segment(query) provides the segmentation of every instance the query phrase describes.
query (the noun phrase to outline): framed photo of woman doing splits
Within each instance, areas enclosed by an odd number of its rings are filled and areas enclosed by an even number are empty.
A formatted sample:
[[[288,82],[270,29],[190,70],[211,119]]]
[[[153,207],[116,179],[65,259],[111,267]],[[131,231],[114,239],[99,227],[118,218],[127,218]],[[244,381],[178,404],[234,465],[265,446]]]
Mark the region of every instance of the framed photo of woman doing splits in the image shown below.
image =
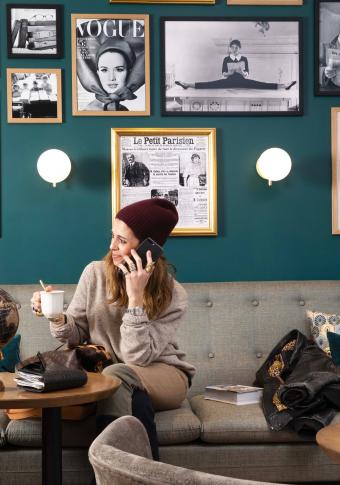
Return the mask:
[[[162,114],[170,116],[189,115],[205,116],[228,115],[271,115],[290,116],[303,114],[302,85],[302,20],[298,18],[217,18],[196,17],[192,18],[166,17],[161,19],[162,45],[162,64],[161,68],[162,80],[161,92],[162,104]]]
[[[315,95],[335,96],[340,94],[340,0],[327,0],[329,1],[316,0],[315,7],[315,28],[316,32],[315,41]]]
[[[174,235],[192,236],[196,235],[205,236],[217,235],[217,191],[216,132],[215,128],[131,128],[117,128],[112,130],[112,193],[113,219],[120,209],[132,203],[149,198],[163,198],[169,200],[176,206],[179,216],[179,221],[172,233]]]
[[[149,27],[149,16],[140,14],[72,14],[72,82],[73,90],[72,95],[73,115],[82,116],[144,116],[150,114]]]

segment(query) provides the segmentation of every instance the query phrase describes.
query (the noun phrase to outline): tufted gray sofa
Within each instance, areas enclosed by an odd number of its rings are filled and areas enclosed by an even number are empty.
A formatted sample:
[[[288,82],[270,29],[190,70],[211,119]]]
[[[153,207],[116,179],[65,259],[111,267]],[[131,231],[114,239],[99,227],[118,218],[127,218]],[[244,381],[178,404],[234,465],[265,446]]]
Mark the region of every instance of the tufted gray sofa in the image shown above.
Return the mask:
[[[186,320],[179,332],[180,346],[187,352],[188,360],[197,366],[197,375],[194,379],[189,398],[180,409],[158,413],[156,417],[160,448],[161,460],[170,464],[215,474],[261,481],[294,483],[307,482],[340,482],[340,466],[332,462],[312,440],[303,440],[291,431],[271,432],[267,426],[260,405],[236,406],[205,400],[201,396],[206,384],[233,383],[252,384],[256,371],[274,345],[286,333],[294,327],[309,335],[309,329],[305,314],[307,309],[340,313],[340,281],[296,281],[292,282],[260,282],[184,284],[189,296],[189,309]],[[3,415],[2,424],[6,432],[7,444],[0,449],[0,485],[34,485],[40,483],[41,455],[40,451],[41,429],[39,419],[7,422]],[[79,422],[63,421],[63,485],[88,485],[90,468],[86,451],[94,436],[94,416]],[[56,348],[59,343],[50,336],[47,320],[31,315],[29,303],[32,292],[38,289],[36,285],[0,285],[22,304],[19,331],[22,335],[21,354],[24,358],[37,352]],[[75,285],[57,286],[66,290],[66,301],[70,302]],[[340,415],[334,421],[340,423]]]

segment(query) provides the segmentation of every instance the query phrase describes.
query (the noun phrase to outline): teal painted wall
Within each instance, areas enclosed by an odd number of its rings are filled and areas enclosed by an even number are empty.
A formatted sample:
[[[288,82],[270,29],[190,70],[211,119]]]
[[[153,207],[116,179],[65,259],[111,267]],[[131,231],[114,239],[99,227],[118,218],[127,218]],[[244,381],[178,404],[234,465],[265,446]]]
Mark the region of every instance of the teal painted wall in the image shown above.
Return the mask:
[[[340,257],[340,236],[331,236],[331,170],[330,147],[330,107],[340,105],[337,97],[314,97],[314,2],[307,0],[301,7],[255,7],[227,6],[220,0],[213,6],[157,5],[110,5],[107,0],[68,0],[64,2],[64,29],[65,57],[59,60],[7,59],[5,6],[1,3],[1,200],[0,283],[22,283],[37,282],[39,278],[52,283],[76,282],[84,265],[91,260],[100,259],[108,249],[111,226],[110,163],[110,127],[217,127],[218,179],[218,237],[172,237],[166,245],[166,255],[177,267],[179,281],[196,281],[308,279],[339,279]],[[160,62],[159,19],[161,15],[304,17],[304,93],[305,115],[298,117],[160,117]],[[151,17],[151,85],[152,115],[148,117],[73,117],[71,107],[71,82],[70,13],[102,13],[149,13]],[[28,125],[8,124],[6,110],[6,67],[42,67],[63,68],[63,104],[64,122],[60,125]],[[278,146],[288,150],[293,160],[293,168],[289,178],[270,187],[256,175],[255,163],[262,151],[271,146]],[[54,188],[39,177],[36,170],[36,161],[41,152],[52,147],[60,148],[68,153],[73,163],[70,179]]]

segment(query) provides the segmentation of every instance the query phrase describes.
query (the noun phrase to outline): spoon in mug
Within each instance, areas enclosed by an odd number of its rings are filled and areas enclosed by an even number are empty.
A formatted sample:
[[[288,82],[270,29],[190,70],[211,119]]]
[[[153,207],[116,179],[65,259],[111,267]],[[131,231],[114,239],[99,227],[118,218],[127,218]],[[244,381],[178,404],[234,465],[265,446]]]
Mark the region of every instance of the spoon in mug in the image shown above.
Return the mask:
[[[46,288],[46,287],[40,278],[39,282],[45,292],[47,291]]]

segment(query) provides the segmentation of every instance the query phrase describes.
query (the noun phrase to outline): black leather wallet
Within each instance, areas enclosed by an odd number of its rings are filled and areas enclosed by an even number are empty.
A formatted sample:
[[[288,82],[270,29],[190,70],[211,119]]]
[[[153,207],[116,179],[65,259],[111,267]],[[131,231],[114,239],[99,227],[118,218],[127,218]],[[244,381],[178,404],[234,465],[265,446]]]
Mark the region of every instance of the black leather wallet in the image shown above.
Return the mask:
[[[66,368],[65,366],[53,367],[53,369],[48,369],[45,364],[44,360],[40,353],[36,354],[40,360],[17,368],[15,380],[17,384],[17,386],[23,389],[35,392],[46,392],[83,386],[87,381],[87,373],[81,369]]]

